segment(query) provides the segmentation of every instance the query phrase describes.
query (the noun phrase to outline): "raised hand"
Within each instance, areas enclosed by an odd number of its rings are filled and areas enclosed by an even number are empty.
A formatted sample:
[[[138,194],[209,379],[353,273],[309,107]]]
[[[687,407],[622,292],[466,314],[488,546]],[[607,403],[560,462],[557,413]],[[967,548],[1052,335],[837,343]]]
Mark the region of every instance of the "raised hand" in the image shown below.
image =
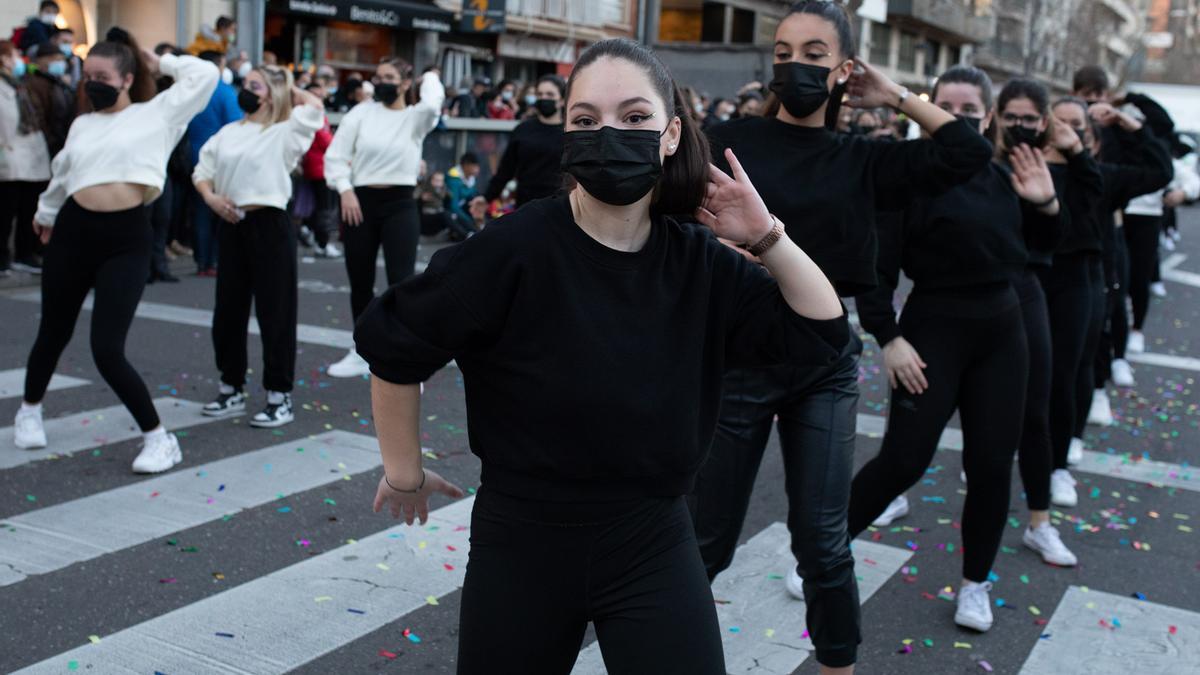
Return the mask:
[[[754,245],[771,232],[774,222],[766,206],[731,149],[726,148],[725,157],[733,173],[732,178],[710,163],[710,178],[703,206],[697,210],[696,216],[701,223],[711,228],[718,237],[745,245]]]
[[[894,107],[898,106],[901,87],[879,71],[866,62],[856,58],[854,62],[854,70],[846,84],[847,104],[856,108],[877,108],[885,106]]]
[[[1067,124],[1062,122],[1057,122],[1051,126],[1051,134],[1050,141],[1052,146],[1062,152],[1073,155],[1083,151],[1083,146],[1082,141],[1074,128]]]
[[[1009,158],[1013,169],[1011,179],[1014,190],[1023,199],[1034,204],[1043,204],[1050,201],[1056,194],[1054,184],[1043,154],[1040,149],[1032,149],[1022,143],[1010,152]]]

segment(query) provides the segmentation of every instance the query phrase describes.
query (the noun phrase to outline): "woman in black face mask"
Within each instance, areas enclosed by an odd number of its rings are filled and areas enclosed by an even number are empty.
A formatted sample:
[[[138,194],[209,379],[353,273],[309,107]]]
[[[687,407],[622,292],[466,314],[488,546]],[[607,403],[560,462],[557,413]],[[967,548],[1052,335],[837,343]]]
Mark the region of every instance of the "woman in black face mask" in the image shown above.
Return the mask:
[[[933,457],[942,432],[956,408],[960,411],[964,441],[962,458],[969,483],[962,519],[963,572],[954,621],[960,625],[984,632],[992,626],[988,578],[1007,520],[1013,454],[1019,444],[1031,347],[1050,341],[1027,335],[1018,286],[1037,279],[1025,269],[1030,249],[1051,250],[1060,242],[1065,223],[1051,176],[1040,151],[1020,144],[965,183],[937,197],[918,199],[906,209],[899,224],[879,228],[879,288],[856,298],[862,324],[882,345],[884,365],[893,389],[886,433],[879,453],[854,476],[849,522],[851,536],[859,534],[888,508],[894,517],[907,510],[907,501],[888,502],[921,478]],[[981,69],[956,66],[939,77],[932,96],[935,105],[981,129],[991,120],[991,81]],[[1025,543],[1055,565],[1073,565],[1076,561],[1050,523],[1046,503],[1023,535]],[[915,284],[898,323],[892,301],[901,269]],[[1037,487],[1026,483],[1027,493],[1048,494],[1048,460]]]
[[[388,290],[366,311],[355,331],[356,345],[371,366],[373,403],[385,470],[374,507],[424,522],[431,492],[459,496],[463,493],[421,465],[418,384],[455,358],[464,378],[472,450],[482,459],[482,475],[471,522],[471,550],[462,596],[457,668],[460,675],[518,672],[565,675],[572,670],[589,620],[594,624],[608,672],[724,675],[721,634],[684,499],[711,440],[726,366],[829,364],[850,337],[843,310],[831,285],[770,214],[730,151],[733,178],[709,166],[707,149],[669,72],[652,52],[630,40],[605,40],[590,47],[575,65],[568,88],[563,169],[578,182],[568,195],[532,202],[459,245],[436,253],[425,273]],[[766,270],[719,243],[714,234],[749,246]],[[497,623],[519,625],[539,639],[513,642]],[[695,214],[708,228],[669,217],[670,213]]]
[[[538,80],[536,88],[536,100],[533,105],[537,112],[536,118],[527,120],[519,124],[510,136],[499,165],[484,194],[489,202],[500,197],[507,183],[515,178],[517,182],[516,201],[517,208],[532,200],[553,195],[562,188],[562,171],[560,165],[563,148],[563,119],[562,106],[566,83],[556,75],[545,75]]]
[[[357,105],[344,116],[325,155],[325,176],[328,186],[340,195],[343,225],[342,240],[351,291],[352,316],[356,322],[374,295],[376,259],[382,246],[388,285],[393,285],[414,274],[420,229],[420,217],[414,197],[425,136],[436,126],[446,94],[436,69],[427,70],[418,81],[420,97],[414,102],[406,100],[414,83],[412,67],[400,58],[386,58],[376,67],[374,101]],[[334,377],[360,377],[368,372],[367,364],[352,348],[345,357],[329,366],[327,373]]]
[[[42,423],[41,402],[59,358],[71,338],[81,306],[90,290],[96,294],[91,327],[92,352],[101,375],[132,414],[145,436],[144,447],[133,463],[133,471],[144,473],[164,472],[182,460],[177,439],[163,428],[144,382],[124,355],[125,339],[147,280],[152,234],[145,204],[159,196],[165,183],[167,158],[182,136],[189,120],[204,108],[217,85],[219,73],[215,65],[190,56],[156,55],[140,49],[125,31],[114,27],[90,52],[84,66],[84,113],[75,119],[65,146],[52,161],[52,180],[40,198],[34,222],[43,242],[47,242],[42,279],[42,316],[26,374],[24,401],[14,424],[16,446],[24,448],[46,447],[47,441]],[[154,71],[175,78],[174,86],[155,96]]]
[[[1085,387],[1082,402],[1079,393],[1080,369],[1091,371],[1091,361],[1084,356],[1095,353],[1104,311],[1104,279],[1100,255],[1102,250],[1099,208],[1103,195],[1103,181],[1098,165],[1085,148],[1079,135],[1067,124],[1057,121],[1051,113],[1047,90],[1034,80],[1018,79],[1009,81],[998,95],[997,118],[1001,148],[1008,150],[1020,144],[1043,148],[1059,197],[1070,222],[1063,239],[1048,257],[1043,255],[1032,260],[1045,295],[1050,326],[1051,349],[1048,418],[1051,455],[1050,504],[1073,508],[1077,503],[1075,483],[1067,464],[1078,462],[1083,452],[1083,439],[1074,438],[1078,405],[1090,405],[1090,387]],[[1025,462],[1044,460],[1022,454],[1022,473],[1026,472]],[[1031,377],[1043,376],[1036,365]]]
[[[840,2],[798,2],[776,29],[774,79],[763,117],[732,121],[709,130],[716,165],[723,166],[720,150],[734,149],[770,209],[789,224],[788,235],[809,253],[844,297],[875,287],[876,211],[902,209],[915,195],[934,194],[971,177],[991,160],[992,146],[967,123],[913,95],[855,57],[854,30]],[[732,370],[726,375],[720,420],[711,454],[699,477],[691,507],[708,574],[713,577],[730,565],[774,418],[778,417],[789,501],[788,523],[795,560],[779,561],[792,596],[807,599],[807,618],[818,660],[825,672],[852,668],[860,640],[858,596],[846,522],[855,445],[859,340],[853,337],[836,364],[827,368]],[[928,140],[894,143],[833,132],[843,94],[858,108],[897,107],[932,136]]]

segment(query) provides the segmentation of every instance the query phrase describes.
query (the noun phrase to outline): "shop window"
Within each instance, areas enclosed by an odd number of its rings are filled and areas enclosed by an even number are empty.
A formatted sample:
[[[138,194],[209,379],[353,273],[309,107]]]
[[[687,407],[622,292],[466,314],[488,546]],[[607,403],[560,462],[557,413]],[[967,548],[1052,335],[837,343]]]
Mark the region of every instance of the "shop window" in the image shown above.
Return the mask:
[[[900,42],[897,69],[903,72],[915,72],[916,68],[916,52],[918,39],[916,35],[907,31],[900,31]]]
[[[869,60],[871,64],[880,67],[890,67],[890,47],[892,32],[892,27],[881,23],[873,23],[871,26]]]
[[[712,2],[704,2],[702,9],[702,19],[701,42],[724,43],[725,29],[726,6],[720,3]]]
[[[927,77],[936,77],[940,71],[940,59],[942,47],[942,43],[931,40],[925,43],[926,52],[925,57],[924,72]]]
[[[754,32],[755,12],[748,10],[734,7],[730,41],[734,43],[746,44],[754,42]]]

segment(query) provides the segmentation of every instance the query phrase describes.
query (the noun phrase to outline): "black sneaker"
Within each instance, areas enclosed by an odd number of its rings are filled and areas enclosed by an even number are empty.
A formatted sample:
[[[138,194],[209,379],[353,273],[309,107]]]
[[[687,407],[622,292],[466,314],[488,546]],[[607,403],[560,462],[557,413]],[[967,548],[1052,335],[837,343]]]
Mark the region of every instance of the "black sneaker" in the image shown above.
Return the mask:
[[[208,403],[203,407],[202,412],[204,415],[212,417],[222,417],[241,413],[245,411],[246,407],[246,398],[244,393],[238,389],[229,394],[219,393],[216,399]]]
[[[273,428],[282,426],[294,421],[294,416],[290,394],[284,394],[281,402],[276,404],[268,403],[264,410],[256,414],[249,422],[251,426],[259,428]]]
[[[305,247],[311,249],[316,248],[316,241],[314,232],[306,225],[302,225],[300,228],[298,237],[301,244]]]

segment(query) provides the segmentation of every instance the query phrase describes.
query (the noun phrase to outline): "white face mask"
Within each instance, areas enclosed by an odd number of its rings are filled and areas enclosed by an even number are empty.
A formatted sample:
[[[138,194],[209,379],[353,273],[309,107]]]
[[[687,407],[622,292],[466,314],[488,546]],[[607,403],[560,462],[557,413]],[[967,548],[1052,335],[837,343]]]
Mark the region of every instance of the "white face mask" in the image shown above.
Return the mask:
[[[233,80],[233,72],[227,68],[223,68],[221,76],[222,81],[226,84],[232,84]]]
[[[57,17],[57,13],[45,13],[40,16],[40,21],[46,24],[53,25],[56,21]]]
[[[238,73],[239,76],[244,79],[248,75],[252,69],[252,64],[247,61],[239,66]]]

